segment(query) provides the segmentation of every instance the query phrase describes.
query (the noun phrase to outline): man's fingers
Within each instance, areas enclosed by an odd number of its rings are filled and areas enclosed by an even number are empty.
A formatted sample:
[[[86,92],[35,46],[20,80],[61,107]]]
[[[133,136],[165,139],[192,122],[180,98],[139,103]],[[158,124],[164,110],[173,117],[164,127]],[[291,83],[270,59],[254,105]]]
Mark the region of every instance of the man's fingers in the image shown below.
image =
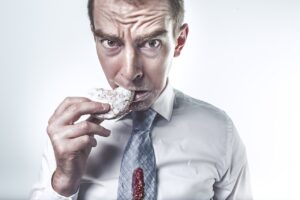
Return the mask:
[[[104,119],[100,119],[95,117],[91,115],[87,120],[87,121],[97,124],[99,124],[104,121]]]
[[[78,152],[78,151],[93,147],[94,147],[98,144],[97,143],[96,139],[92,136],[86,135],[84,135],[79,137],[66,140],[63,144],[68,144],[66,145],[62,145],[56,148],[57,153],[62,157],[65,155],[68,155],[72,153],[73,152]]]
[[[85,136],[81,136],[70,140],[70,143],[69,144],[75,149],[72,151],[83,150],[90,147],[94,147],[98,144],[97,143],[96,139],[92,136],[84,135]]]
[[[71,125],[64,127],[65,129],[63,132],[65,138],[74,138],[79,137],[85,135],[90,135],[95,134],[101,136],[107,137],[110,135],[110,131],[99,125],[91,122],[86,121],[82,121],[74,125]]]
[[[58,125],[70,125],[72,124],[79,119],[82,115],[89,114],[100,113],[104,113],[108,112],[110,108],[109,105],[110,104],[104,104],[96,102],[80,102],[82,103],[73,104],[68,107],[61,115],[56,118],[54,123]]]
[[[91,102],[91,100],[87,98],[81,97],[66,97],[57,108],[51,117],[48,122],[48,124],[50,124],[59,116],[67,109],[70,105],[84,102]]]

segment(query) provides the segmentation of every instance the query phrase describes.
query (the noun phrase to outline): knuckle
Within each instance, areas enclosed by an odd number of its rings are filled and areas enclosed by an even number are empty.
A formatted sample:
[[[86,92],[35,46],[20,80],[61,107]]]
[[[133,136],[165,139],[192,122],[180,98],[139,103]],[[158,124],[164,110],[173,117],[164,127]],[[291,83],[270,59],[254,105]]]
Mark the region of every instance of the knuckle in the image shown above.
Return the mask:
[[[90,143],[90,137],[88,135],[84,135],[84,137],[83,135],[81,140],[83,141],[81,142],[86,144]]]
[[[83,97],[79,97],[79,103],[82,103],[84,102],[91,101],[87,98]]]
[[[63,102],[68,103],[72,102],[73,98],[74,97],[66,97]]]
[[[80,125],[80,129],[85,132],[89,132],[90,130],[90,125],[87,121],[83,121]]]
[[[58,135],[60,134],[52,134],[51,136],[50,134],[50,139],[52,143],[54,146],[59,146],[62,142],[62,138]]]
[[[70,112],[77,112],[79,109],[79,105],[77,104],[72,104],[72,105],[68,107],[67,111]]]
[[[55,147],[55,151],[57,155],[61,156],[65,155],[67,150],[65,146],[63,145],[56,145]]]

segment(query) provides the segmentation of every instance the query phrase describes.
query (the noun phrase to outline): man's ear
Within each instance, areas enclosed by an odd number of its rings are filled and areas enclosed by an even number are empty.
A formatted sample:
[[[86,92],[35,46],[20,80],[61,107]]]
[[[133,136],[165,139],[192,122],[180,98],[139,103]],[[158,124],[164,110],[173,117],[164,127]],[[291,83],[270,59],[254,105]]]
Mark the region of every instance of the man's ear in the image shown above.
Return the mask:
[[[174,57],[176,57],[180,55],[181,51],[183,48],[186,42],[189,30],[188,24],[184,24],[180,27],[180,31],[178,37],[176,39],[176,45],[174,53]]]

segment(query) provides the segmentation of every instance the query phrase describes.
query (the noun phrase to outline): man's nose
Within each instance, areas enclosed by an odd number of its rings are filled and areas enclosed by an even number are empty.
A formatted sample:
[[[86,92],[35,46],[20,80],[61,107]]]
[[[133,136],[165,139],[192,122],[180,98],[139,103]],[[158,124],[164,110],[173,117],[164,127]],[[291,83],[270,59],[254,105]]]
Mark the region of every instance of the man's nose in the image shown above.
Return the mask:
[[[124,78],[130,81],[136,81],[141,80],[142,76],[143,78],[142,64],[141,59],[138,53],[136,48],[133,46],[128,46],[125,48],[124,55],[124,60],[122,69],[121,74],[123,77]]]

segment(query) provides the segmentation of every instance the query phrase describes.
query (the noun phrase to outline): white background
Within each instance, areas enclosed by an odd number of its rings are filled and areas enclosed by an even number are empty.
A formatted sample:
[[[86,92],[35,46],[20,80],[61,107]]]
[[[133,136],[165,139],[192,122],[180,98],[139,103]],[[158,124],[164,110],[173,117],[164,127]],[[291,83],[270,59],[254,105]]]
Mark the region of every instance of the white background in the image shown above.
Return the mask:
[[[247,148],[254,197],[258,200],[284,200],[300,199],[299,189],[300,171],[300,135],[300,68],[300,1],[293,0],[186,0],[186,21],[191,26],[187,45],[181,57],[176,59],[170,77],[174,86],[197,98],[207,101],[227,111],[234,121]],[[92,36],[90,32],[86,8],[86,0],[31,0],[23,1],[19,0],[7,1],[1,0],[0,5],[0,86],[1,90],[0,118],[1,122],[0,131],[0,199],[26,199],[32,184],[37,180],[42,150],[45,143],[47,120],[57,105],[66,96],[84,94],[82,93],[93,86],[108,87],[101,72],[96,55]]]

